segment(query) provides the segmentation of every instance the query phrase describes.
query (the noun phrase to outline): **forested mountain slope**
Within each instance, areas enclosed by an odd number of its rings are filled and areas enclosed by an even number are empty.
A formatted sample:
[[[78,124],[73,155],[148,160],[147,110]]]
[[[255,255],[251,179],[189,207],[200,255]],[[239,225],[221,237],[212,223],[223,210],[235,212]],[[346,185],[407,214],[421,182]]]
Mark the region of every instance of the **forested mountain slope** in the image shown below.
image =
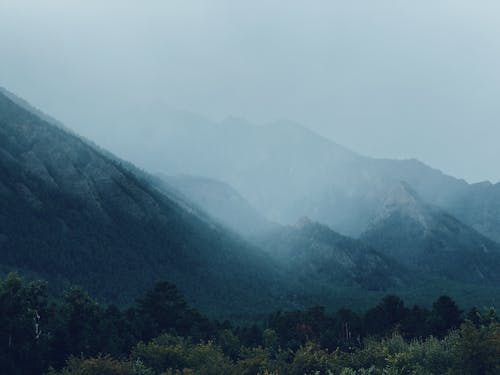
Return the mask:
[[[313,281],[326,288],[339,285],[350,286],[357,286],[367,290],[384,290],[391,288],[404,287],[412,279],[405,268],[387,256],[383,255],[361,241],[340,235],[329,228],[304,217],[297,224],[276,229],[270,232],[259,240],[262,245],[292,275],[299,278],[303,282],[309,282]]]
[[[130,301],[147,286],[160,279],[175,282],[193,304],[209,312],[213,308],[229,311],[266,306],[272,301],[277,301],[286,290],[282,275],[265,253],[186,207],[182,207],[117,161],[102,153],[77,137],[50,123],[15,103],[5,95],[0,94],[0,264],[4,270],[17,269],[29,275],[46,278],[56,285],[79,284],[104,300],[125,303]]]
[[[475,230],[464,224],[454,217],[438,208],[425,204],[416,193],[406,183],[402,183],[397,187],[389,192],[380,211],[368,230],[362,235],[362,239],[382,252],[423,275],[435,275],[453,280],[500,286],[500,245],[482,235]]]

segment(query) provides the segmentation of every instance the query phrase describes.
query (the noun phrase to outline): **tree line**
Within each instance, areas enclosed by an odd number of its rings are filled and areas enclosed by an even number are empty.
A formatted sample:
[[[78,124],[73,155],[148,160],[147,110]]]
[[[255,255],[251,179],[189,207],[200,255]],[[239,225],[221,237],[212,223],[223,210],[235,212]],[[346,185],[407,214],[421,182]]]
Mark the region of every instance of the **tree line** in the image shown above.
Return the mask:
[[[209,319],[188,305],[175,286],[167,282],[159,282],[128,308],[99,304],[80,288],[70,288],[57,299],[50,298],[44,281],[24,281],[18,274],[10,274],[0,281],[0,373],[12,375],[48,374],[53,375],[91,375],[248,374],[500,374],[500,325],[494,310],[462,312],[450,297],[442,296],[428,309],[417,306],[408,308],[399,297],[390,295],[383,298],[378,305],[362,314],[346,309],[330,313],[320,306],[301,311],[279,311],[270,315],[265,321],[240,326]]]

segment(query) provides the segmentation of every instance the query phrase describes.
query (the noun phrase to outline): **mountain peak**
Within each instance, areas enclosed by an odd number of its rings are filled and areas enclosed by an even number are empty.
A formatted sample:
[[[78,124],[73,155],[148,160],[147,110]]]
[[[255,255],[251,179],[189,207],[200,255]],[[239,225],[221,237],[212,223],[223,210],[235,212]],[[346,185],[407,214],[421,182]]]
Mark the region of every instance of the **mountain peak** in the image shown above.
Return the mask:
[[[304,216],[298,220],[294,226],[294,227],[298,229],[302,229],[315,223],[309,218],[310,217]]]

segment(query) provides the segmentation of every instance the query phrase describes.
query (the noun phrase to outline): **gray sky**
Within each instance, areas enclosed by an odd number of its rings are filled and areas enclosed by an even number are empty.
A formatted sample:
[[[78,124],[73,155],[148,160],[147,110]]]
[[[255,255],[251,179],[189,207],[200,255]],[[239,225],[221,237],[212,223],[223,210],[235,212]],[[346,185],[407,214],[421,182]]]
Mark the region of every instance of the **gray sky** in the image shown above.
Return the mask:
[[[127,111],[145,107],[153,103],[196,112],[216,121],[233,114],[259,123],[285,118],[295,120],[347,147],[369,156],[397,158],[415,157],[445,172],[472,182],[488,179],[500,182],[500,2],[496,0],[411,0],[280,1],[266,0],[157,1],[97,0],[0,0],[0,84],[99,143],[102,126],[113,127],[119,136],[120,118]]]

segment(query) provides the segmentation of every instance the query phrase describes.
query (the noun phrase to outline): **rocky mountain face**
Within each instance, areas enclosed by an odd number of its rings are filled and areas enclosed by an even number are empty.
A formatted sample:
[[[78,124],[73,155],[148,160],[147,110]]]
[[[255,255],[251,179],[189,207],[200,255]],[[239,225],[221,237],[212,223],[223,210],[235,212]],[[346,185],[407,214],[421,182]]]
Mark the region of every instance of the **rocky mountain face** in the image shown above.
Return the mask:
[[[230,310],[251,308],[259,301],[276,301],[286,289],[281,273],[270,258],[262,251],[226,231],[214,222],[181,205],[115,159],[109,157],[84,141],[42,118],[0,93],[0,269],[5,270],[17,269],[26,274],[47,279],[57,285],[77,284],[108,301],[127,303],[155,281],[163,279],[176,283],[193,303],[209,313],[215,299],[219,308]]]
[[[401,183],[387,194],[381,208],[369,228],[360,238],[392,258],[423,275],[433,275],[459,281],[493,285],[500,285],[500,245],[489,239],[441,209],[428,205],[405,183]]]
[[[290,274],[294,275],[303,281],[311,278],[321,285],[326,286],[359,286],[368,290],[384,290],[390,287],[397,287],[406,285],[410,278],[404,267],[361,241],[343,236],[327,227],[303,217],[296,225],[279,228],[269,233],[261,239],[260,244],[279,262],[285,267]]]
[[[294,123],[280,122],[262,126],[254,126],[242,120],[231,118],[220,123],[212,123],[201,118],[186,115],[167,118],[163,124],[148,124],[148,131],[131,137],[138,146],[138,154],[132,154],[131,158],[147,169],[172,174],[182,173],[205,176],[226,182],[235,188],[249,203],[270,220],[284,224],[293,224],[300,217],[307,216],[347,235],[357,236],[366,231],[383,204],[387,191],[391,191],[402,181],[408,183],[425,202],[442,209],[455,216],[461,221],[493,240],[500,241],[500,184],[469,184],[462,180],[448,176],[416,160],[401,160],[375,159],[362,156],[340,146]]]

